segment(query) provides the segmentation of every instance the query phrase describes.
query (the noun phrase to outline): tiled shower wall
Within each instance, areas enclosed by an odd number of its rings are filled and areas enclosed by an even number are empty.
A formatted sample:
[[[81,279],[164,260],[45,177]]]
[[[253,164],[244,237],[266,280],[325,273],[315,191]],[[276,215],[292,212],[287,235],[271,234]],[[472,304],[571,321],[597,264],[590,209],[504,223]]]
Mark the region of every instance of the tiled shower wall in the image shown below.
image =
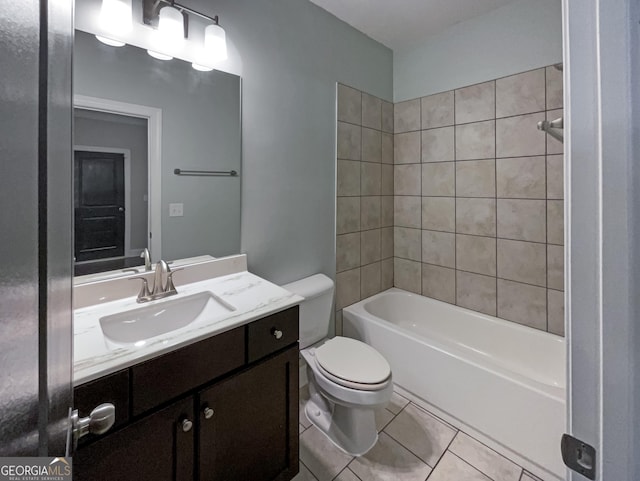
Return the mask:
[[[477,311],[563,335],[564,318],[563,211],[563,145],[537,129],[538,121],[562,116],[562,72],[550,66],[484,83],[395,104],[394,113],[394,272],[395,286]]]
[[[339,335],[342,330],[342,308],[393,286],[393,207],[394,195],[393,172],[393,104],[355,89],[338,84],[337,141],[337,189],[336,262],[337,271],[336,331]]]

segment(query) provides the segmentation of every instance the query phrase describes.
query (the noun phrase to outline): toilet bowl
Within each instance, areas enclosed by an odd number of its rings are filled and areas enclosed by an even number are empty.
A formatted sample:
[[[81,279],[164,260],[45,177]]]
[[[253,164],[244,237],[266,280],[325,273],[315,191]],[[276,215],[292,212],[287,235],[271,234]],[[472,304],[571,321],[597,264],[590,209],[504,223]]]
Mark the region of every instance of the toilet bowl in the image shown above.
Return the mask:
[[[340,449],[353,456],[363,455],[374,446],[378,438],[375,420],[375,409],[386,406],[390,401],[393,391],[391,370],[385,358],[372,347],[360,341],[340,336],[328,339],[334,288],[333,281],[321,273],[283,286],[284,288],[305,298],[300,307],[300,341],[301,355],[306,363],[310,397],[304,408],[306,417]]]
[[[357,340],[341,337],[335,337],[300,351],[307,365],[310,398],[304,407],[305,414],[309,421],[321,431],[341,450],[353,456],[363,455],[377,443],[378,435],[375,419],[375,408],[387,406],[394,390],[389,365],[379,353],[369,346]]]

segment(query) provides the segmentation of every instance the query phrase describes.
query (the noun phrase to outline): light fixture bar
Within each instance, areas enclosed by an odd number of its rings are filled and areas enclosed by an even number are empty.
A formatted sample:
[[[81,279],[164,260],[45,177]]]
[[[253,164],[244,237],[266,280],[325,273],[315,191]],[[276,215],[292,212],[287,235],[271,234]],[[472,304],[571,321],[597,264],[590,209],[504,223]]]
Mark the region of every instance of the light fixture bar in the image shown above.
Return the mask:
[[[219,24],[219,18],[217,15],[213,17],[202,13],[176,2],[169,0],[144,0],[143,5],[143,22],[147,25],[153,25],[157,20],[159,7],[164,5],[171,6],[185,12],[207,20],[218,26]]]

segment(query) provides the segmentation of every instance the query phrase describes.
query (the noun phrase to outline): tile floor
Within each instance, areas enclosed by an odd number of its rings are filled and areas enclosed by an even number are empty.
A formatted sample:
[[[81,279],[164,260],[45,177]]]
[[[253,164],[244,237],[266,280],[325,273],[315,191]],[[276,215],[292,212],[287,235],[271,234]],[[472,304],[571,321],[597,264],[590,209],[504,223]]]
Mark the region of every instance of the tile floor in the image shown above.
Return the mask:
[[[302,409],[308,397],[308,390],[306,386],[300,390],[300,473],[293,481],[409,481],[512,481],[542,481],[513,462],[395,393],[390,404],[376,413],[379,440],[376,446],[364,456],[355,458],[340,451],[315,427],[310,424]]]

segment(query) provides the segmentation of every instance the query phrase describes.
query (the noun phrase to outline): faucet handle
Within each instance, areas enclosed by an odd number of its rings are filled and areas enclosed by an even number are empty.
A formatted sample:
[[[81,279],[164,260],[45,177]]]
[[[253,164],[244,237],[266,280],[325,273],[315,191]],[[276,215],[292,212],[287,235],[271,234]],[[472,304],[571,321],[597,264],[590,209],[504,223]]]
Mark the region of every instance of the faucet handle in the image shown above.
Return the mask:
[[[168,272],[167,279],[165,287],[165,292],[177,292],[173,281],[173,274],[176,274],[175,273],[183,270],[183,268],[179,268],[177,269],[171,270]]]
[[[148,281],[146,277],[142,276],[135,276],[137,277],[132,277],[128,279],[131,280],[142,280],[142,286],[140,291],[139,292],[138,296],[138,300],[142,299],[142,298],[150,296],[151,293],[148,286]]]

